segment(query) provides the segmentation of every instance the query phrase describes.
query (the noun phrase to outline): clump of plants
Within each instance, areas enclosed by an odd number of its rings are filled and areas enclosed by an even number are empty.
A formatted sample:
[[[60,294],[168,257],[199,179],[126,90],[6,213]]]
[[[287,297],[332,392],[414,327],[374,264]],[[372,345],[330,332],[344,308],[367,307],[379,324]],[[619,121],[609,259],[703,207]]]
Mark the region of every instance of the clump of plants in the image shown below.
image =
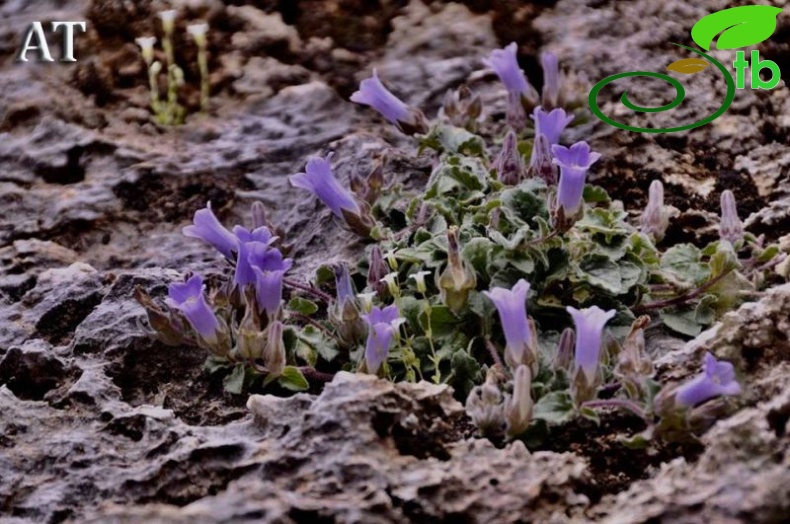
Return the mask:
[[[150,97],[150,106],[156,122],[163,125],[182,125],[186,117],[186,108],[179,102],[179,90],[185,83],[183,69],[176,63],[173,40],[176,19],[178,14],[176,10],[167,10],[159,13],[163,34],[161,43],[165,58],[165,66],[155,55],[156,36],[140,37],[135,39],[147,67]],[[197,47],[197,62],[200,75],[200,107],[203,112],[208,109],[210,93],[208,62],[208,43],[207,38],[208,24],[204,22],[189,25],[186,29]],[[160,93],[160,75],[164,69],[165,75],[166,96],[163,100]]]
[[[413,135],[422,153],[434,155],[435,166],[423,191],[413,191],[383,179],[381,165],[347,189],[332,174],[332,154],[308,159],[304,172],[290,176],[292,185],[316,195],[342,224],[368,242],[364,257],[354,268],[341,264],[319,269],[313,283],[294,282],[287,275],[293,264],[259,203],[255,205],[250,226],[223,227],[209,207],[199,211],[184,233],[214,247],[234,268],[225,285],[207,290],[200,275],[187,274],[184,281],[173,283],[163,304],[136,290],[154,332],[167,345],[191,344],[209,352],[208,371],[225,374],[226,390],[236,393],[275,386],[300,391],[340,370],[374,374],[393,381],[425,380],[453,385],[482,434],[537,443],[555,427],[577,416],[598,420],[597,410],[606,406],[626,409],[645,419],[649,430],[633,439],[634,446],[655,435],[673,439],[688,435],[710,410],[708,400],[741,392],[733,366],[706,354],[702,373],[685,384],[661,384],[655,380],[652,358],[645,351],[644,329],[653,321],[693,337],[761,288],[767,272],[785,256],[775,247],[744,231],[732,192],[723,192],[719,240],[701,248],[686,243],[657,248],[674,211],[665,205],[660,181],[651,183],[648,206],[632,221],[621,202],[611,199],[603,188],[587,183],[588,170],[601,158],[585,141],[562,146],[561,133],[583,113],[563,89],[556,56],[543,54],[545,86],[539,95],[516,64],[516,44],[492,52],[485,62],[499,76],[507,91],[507,132],[498,146],[476,132],[483,108],[479,97],[466,87],[448,93],[439,116],[433,122],[386,89],[375,70],[350,100],[371,107],[406,134]]]

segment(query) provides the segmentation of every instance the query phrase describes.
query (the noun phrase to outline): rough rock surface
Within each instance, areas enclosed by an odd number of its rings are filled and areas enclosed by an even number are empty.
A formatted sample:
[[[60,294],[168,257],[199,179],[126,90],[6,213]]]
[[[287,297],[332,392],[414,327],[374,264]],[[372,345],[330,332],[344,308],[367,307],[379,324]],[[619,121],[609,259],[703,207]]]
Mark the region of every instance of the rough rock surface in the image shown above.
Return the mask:
[[[718,0],[687,2],[561,0],[553,3],[386,1],[373,11],[366,2],[300,0],[292,2],[176,2],[184,21],[205,18],[211,23],[212,108],[208,115],[192,114],[184,127],[163,130],[149,122],[145,73],[132,38],[155,31],[155,2],[41,0],[0,4],[0,391],[0,520],[11,522],[655,522],[785,522],[790,511],[790,342],[790,287],[778,287],[724,317],[722,323],[684,346],[660,332],[647,334],[663,379],[680,381],[694,373],[705,349],[737,362],[746,391],[703,436],[700,453],[635,454],[612,439],[593,440],[613,427],[606,416],[601,430],[585,428],[570,452],[527,452],[519,443],[502,448],[471,436],[460,406],[445,387],[393,383],[341,374],[319,394],[245,399],[223,394],[221,384],[202,373],[203,355],[187,347],[169,348],[148,338],[139,326],[144,314],[130,294],[138,284],[157,296],[182,272],[193,269],[216,279],[225,270],[219,258],[179,231],[208,199],[226,223],[244,223],[251,201],[261,200],[287,240],[298,263],[293,278],[307,278],[318,265],[334,259],[356,259],[361,248],[316,202],[291,188],[284,176],[302,169],[307,155],[335,150],[340,178],[367,173],[376,157],[385,157],[385,177],[417,186],[427,179],[431,160],[402,152],[413,146],[370,112],[347,101],[357,82],[375,66],[395,92],[433,116],[446,89],[466,81],[482,93],[489,121],[504,117],[504,96],[491,75],[480,74],[480,57],[493,47],[518,39],[526,72],[540,84],[537,51],[555,50],[580,94],[608,74],[632,70],[660,71],[684,54],[668,42],[688,43],[691,24],[705,14],[733,4]],[[606,155],[596,168],[599,182],[632,210],[641,208],[651,179],[664,179],[669,201],[683,212],[670,231],[672,240],[710,239],[722,189],[735,191],[749,230],[775,238],[788,233],[790,201],[787,88],[765,92],[740,90],[729,112],[708,126],[679,134],[650,136],[625,133],[593,120],[573,128],[570,136],[587,140]],[[43,66],[13,62],[19,36],[31,19],[81,20],[88,17],[90,33],[77,41],[78,64]],[[689,84],[687,102],[674,113],[653,115],[655,125],[699,119],[722,100],[722,82],[709,70]],[[778,39],[759,48],[763,56],[787,64],[787,46]],[[643,83],[633,92],[638,102],[666,89],[664,84]],[[177,49],[179,63],[193,64],[195,51],[184,41]],[[600,98],[606,114],[617,114],[618,91]],[[358,12],[366,13],[350,25],[339,22]],[[782,16],[777,34],[786,34],[790,25]],[[195,106],[197,92],[184,93]]]

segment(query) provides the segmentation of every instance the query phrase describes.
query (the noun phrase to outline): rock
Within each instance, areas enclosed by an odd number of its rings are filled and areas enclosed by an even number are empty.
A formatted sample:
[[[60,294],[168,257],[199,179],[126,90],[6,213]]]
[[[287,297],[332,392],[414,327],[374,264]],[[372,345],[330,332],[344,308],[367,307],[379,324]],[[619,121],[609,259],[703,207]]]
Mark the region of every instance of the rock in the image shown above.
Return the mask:
[[[40,339],[29,340],[20,347],[11,347],[0,360],[0,384],[5,384],[19,399],[41,400],[46,393],[55,388],[64,380],[67,372],[64,362],[55,355],[50,344]]]
[[[585,480],[585,463],[570,454],[538,453],[531,456],[520,442],[499,450],[486,440],[455,442],[454,422],[465,415],[448,387],[426,384],[395,384],[372,377],[339,373],[318,398],[300,395],[285,399],[268,396],[252,396],[248,403],[256,424],[235,427],[239,437],[199,448],[214,454],[213,465],[235,463],[234,469],[250,466],[250,470],[231,483],[226,490],[185,506],[113,504],[96,509],[86,522],[208,522],[231,521],[284,522],[323,519],[344,521],[389,522],[433,521],[473,517],[475,521],[518,522],[528,514],[541,521],[566,522],[565,512],[585,507],[587,499],[572,489]],[[281,444],[273,448],[267,443],[276,438]],[[241,435],[246,435],[248,444],[241,445]],[[195,445],[182,441],[181,448]],[[167,490],[179,489],[171,482]],[[142,430],[131,430],[136,437]]]
[[[783,522],[790,513],[790,456],[787,452],[788,420],[790,416],[790,366],[784,361],[768,373],[766,377],[756,383],[755,387],[771,391],[769,399],[717,423],[702,439],[706,449],[695,464],[680,458],[662,466],[658,474],[649,480],[636,482],[627,490],[613,497],[605,498],[589,515],[594,519],[606,523],[616,524],[668,521],[699,522]]]

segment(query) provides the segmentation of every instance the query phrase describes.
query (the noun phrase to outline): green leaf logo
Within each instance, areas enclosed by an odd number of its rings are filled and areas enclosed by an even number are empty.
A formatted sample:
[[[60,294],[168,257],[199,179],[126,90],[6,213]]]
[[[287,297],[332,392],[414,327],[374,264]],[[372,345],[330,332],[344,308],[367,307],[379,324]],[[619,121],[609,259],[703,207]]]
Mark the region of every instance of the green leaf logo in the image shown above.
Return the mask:
[[[691,36],[695,43],[705,50],[709,51],[715,37],[721,33],[716,43],[718,49],[733,49],[756,44],[765,40],[771,36],[776,28],[777,22],[776,18],[783,9],[775,7],[760,5],[751,5],[732,8],[713,13],[699,20],[692,28]]]

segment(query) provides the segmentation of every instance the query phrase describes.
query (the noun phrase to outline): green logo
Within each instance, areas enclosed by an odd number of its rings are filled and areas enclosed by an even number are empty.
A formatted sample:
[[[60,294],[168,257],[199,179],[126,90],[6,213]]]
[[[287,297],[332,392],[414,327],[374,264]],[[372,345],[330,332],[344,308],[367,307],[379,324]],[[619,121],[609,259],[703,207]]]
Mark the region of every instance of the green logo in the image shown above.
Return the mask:
[[[657,78],[670,84],[675,90],[676,96],[671,102],[659,107],[642,107],[630,102],[626,90],[621,97],[621,104],[634,111],[645,113],[666,111],[675,108],[684,101],[685,90],[678,80],[666,74],[642,71],[619,73],[605,78],[596,84],[589,93],[588,102],[591,110],[601,120],[615,127],[631,131],[651,133],[666,133],[688,130],[708,124],[723,114],[730,106],[734,98],[736,89],[745,89],[746,69],[752,68],[750,80],[752,89],[772,89],[780,83],[780,72],[777,64],[769,60],[760,60],[758,50],[751,51],[750,60],[746,60],[744,51],[738,51],[733,66],[737,72],[735,80],[725,66],[704,52],[684,45],[672,43],[699,56],[678,60],[668,66],[667,70],[685,75],[698,73],[713,64],[722,74],[728,88],[723,103],[713,114],[693,123],[670,128],[642,128],[620,123],[606,116],[599,108],[597,102],[598,93],[608,84],[622,78],[635,77],[646,77]],[[691,38],[702,50],[709,51],[715,38],[717,49],[724,50],[741,48],[759,43],[770,37],[776,29],[777,16],[783,9],[771,6],[753,5],[732,8],[713,13],[699,20],[691,29]],[[768,68],[771,72],[770,80],[762,81],[759,72]]]

